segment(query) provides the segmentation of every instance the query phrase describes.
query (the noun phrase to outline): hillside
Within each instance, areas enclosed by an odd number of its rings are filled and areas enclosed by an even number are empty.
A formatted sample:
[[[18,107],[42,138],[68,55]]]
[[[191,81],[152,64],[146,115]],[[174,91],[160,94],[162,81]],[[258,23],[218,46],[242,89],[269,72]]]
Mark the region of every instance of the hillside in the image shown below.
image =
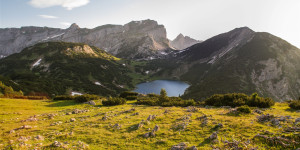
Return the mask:
[[[152,69],[151,75],[164,78],[173,79],[178,79],[190,83],[191,85],[183,96],[185,98],[193,98],[197,100],[201,100],[214,94],[239,92],[249,94],[256,92],[265,97],[270,97],[278,101],[297,98],[300,94],[300,70],[298,66],[300,66],[300,50],[282,39],[268,33],[255,32],[246,27],[243,27],[218,35],[198,44],[193,45],[185,50],[173,53],[172,56],[165,60],[156,60],[149,63],[149,68]]]
[[[26,48],[21,52],[10,56],[0,60],[0,74],[7,77],[16,84],[26,93],[33,91],[36,92],[41,92],[55,95],[66,94],[71,94],[75,92],[103,95],[115,95],[129,88],[133,88],[132,79],[129,75],[132,71],[117,58],[100,49],[83,44],[77,43],[51,42],[42,43]]]
[[[29,100],[5,99],[0,99],[0,103],[1,107],[0,112],[0,149],[9,149],[10,147],[14,149],[62,149],[66,148],[77,149],[169,149],[173,146],[183,142],[187,142],[189,147],[195,146],[199,149],[203,149],[222,148],[220,149],[239,147],[245,149],[293,149],[299,147],[299,143],[296,147],[291,146],[289,142],[295,141],[299,141],[299,130],[292,131],[293,128],[299,128],[299,124],[295,120],[300,117],[299,112],[289,110],[286,103],[278,103],[270,109],[262,109],[259,111],[253,111],[257,108],[252,108],[253,113],[249,114],[231,115],[227,113],[232,109],[224,108],[205,108],[199,107],[195,108],[169,107],[146,106],[142,105],[133,105],[131,101],[125,105],[119,106],[106,107],[101,105],[101,101],[96,101],[96,106],[85,104],[79,104],[72,101],[51,101],[45,100],[41,101]],[[263,122],[259,122],[257,117],[261,116],[260,111],[264,114],[270,114],[282,119],[279,124],[269,121]],[[262,137],[275,137],[287,139],[285,148],[280,142],[274,143],[270,143]],[[156,127],[155,136],[145,138],[144,135]],[[213,141],[206,139],[217,131],[217,137]],[[149,115],[156,115],[155,119],[146,122]],[[145,124],[139,127],[137,126],[144,120]]]

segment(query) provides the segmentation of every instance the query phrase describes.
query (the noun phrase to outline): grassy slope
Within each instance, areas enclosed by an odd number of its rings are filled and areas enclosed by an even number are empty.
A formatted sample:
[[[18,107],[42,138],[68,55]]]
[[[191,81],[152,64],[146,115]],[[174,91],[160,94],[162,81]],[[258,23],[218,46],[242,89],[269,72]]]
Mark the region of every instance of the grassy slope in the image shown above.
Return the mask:
[[[58,95],[69,94],[73,91],[84,93],[96,94],[105,96],[110,95],[116,95],[122,91],[133,88],[132,79],[127,74],[131,73],[128,68],[119,63],[119,59],[95,47],[91,47],[97,56],[91,56],[87,54],[74,51],[67,51],[68,48],[73,48],[77,46],[82,46],[85,44],[77,43],[53,42],[49,42],[47,43],[41,43],[25,49],[21,52],[0,60],[0,74],[9,78],[22,88],[21,90],[26,94],[32,91]],[[39,58],[42,58],[41,64],[33,68],[32,66]],[[100,82],[103,86],[96,85],[95,82]],[[122,88],[118,85],[125,86]]]
[[[219,141],[224,138],[232,142],[232,139],[246,141],[246,139],[252,139],[254,135],[268,131],[272,133],[282,135],[282,129],[288,125],[292,127],[292,123],[284,123],[282,128],[270,126],[266,123],[262,124],[255,121],[258,114],[253,114],[237,116],[224,115],[229,110],[221,108],[211,108],[213,109],[200,108],[200,111],[195,113],[187,112],[187,108],[173,107],[161,107],[137,106],[129,103],[121,106],[105,107],[100,105],[92,106],[84,104],[77,104],[71,101],[40,101],[7,99],[0,99],[0,150],[8,145],[9,141],[13,139],[13,145],[17,145],[20,143],[17,139],[21,136],[32,137],[39,135],[45,136],[45,141],[41,141],[30,139],[24,143],[34,145],[43,142],[43,146],[47,146],[56,141],[69,143],[68,147],[70,148],[80,141],[88,144],[90,149],[168,149],[173,145],[183,142],[189,142],[190,146],[194,145],[201,149],[211,149],[210,143],[202,141],[214,132],[213,128],[217,123],[221,123],[225,126],[219,130]],[[272,109],[265,110],[264,113],[269,113],[278,116],[284,116],[289,115],[295,118],[299,118],[300,114],[289,110],[287,104],[283,103],[277,103]],[[184,115],[192,114],[191,120],[186,130],[181,132],[172,130],[172,126]],[[148,116],[153,114],[158,115],[157,119],[142,128],[136,130],[135,127],[142,119],[146,120]],[[50,120],[47,116],[38,116],[39,121],[33,122],[20,122],[27,119],[31,116],[36,115],[48,114],[49,113],[54,113],[59,115]],[[149,128],[153,129],[155,125],[159,125],[160,129],[154,138],[144,138],[143,134],[147,133]],[[200,127],[201,122],[195,118],[202,116],[203,114],[212,115],[208,122],[208,126]],[[81,109],[89,109],[89,112],[79,114],[65,115],[66,111],[67,113],[76,108]],[[10,135],[9,131],[23,125],[29,125],[34,128],[18,130]],[[252,146],[257,146],[262,149],[271,149],[268,145],[258,142]],[[122,111],[131,109],[136,108],[135,112],[139,112],[139,115],[131,116],[134,112],[128,113],[119,113]],[[101,120],[105,113],[112,115],[111,119],[105,121]],[[120,130],[116,130],[109,126],[118,123],[122,126]],[[50,124],[58,121],[62,121],[62,125],[50,126]],[[65,136],[72,131],[74,132],[74,136]],[[76,122],[69,122],[70,118],[76,118]],[[168,114],[163,114],[166,109],[170,110]],[[222,142],[213,145],[222,146]],[[95,102],[99,104],[100,100]],[[101,114],[98,116],[94,115]]]

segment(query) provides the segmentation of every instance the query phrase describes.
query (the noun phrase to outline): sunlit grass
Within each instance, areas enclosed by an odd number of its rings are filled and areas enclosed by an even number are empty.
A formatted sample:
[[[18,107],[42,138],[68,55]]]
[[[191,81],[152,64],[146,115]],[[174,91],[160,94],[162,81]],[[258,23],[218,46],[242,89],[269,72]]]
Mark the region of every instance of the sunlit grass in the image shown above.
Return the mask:
[[[284,127],[293,125],[290,123],[284,123],[282,128],[271,126],[267,123],[257,123],[256,118],[257,114],[253,113],[246,115],[233,116],[227,115],[228,109],[218,108],[214,108],[208,109],[200,107],[198,112],[187,112],[187,108],[177,107],[163,107],[153,106],[135,105],[133,101],[129,101],[126,105],[105,107],[101,105],[101,101],[96,101],[97,105],[93,106],[85,104],[78,104],[72,101],[54,101],[46,100],[42,101],[32,100],[0,99],[0,148],[4,149],[13,139],[12,146],[18,149],[25,149],[19,146],[20,141],[18,141],[20,136],[33,137],[40,135],[45,137],[45,141],[39,141],[32,138],[24,142],[31,145],[32,150],[37,143],[43,143],[43,146],[47,146],[56,141],[69,143],[68,147],[72,148],[76,142],[81,141],[89,145],[89,149],[168,149],[181,142],[189,142],[190,147],[194,145],[201,149],[211,149],[211,145],[222,147],[223,143],[220,140],[226,140],[230,141],[235,140],[245,141],[253,138],[256,134],[268,131],[275,134],[282,133]],[[278,116],[290,116],[294,118],[300,117],[299,113],[294,111],[290,111],[286,103],[276,103],[276,105],[270,109],[265,110],[264,113],[269,113]],[[184,131],[178,131],[171,129],[182,116],[191,114],[191,118],[187,127]],[[57,114],[53,119],[49,119],[46,115],[37,117],[40,121],[30,122],[20,122],[26,119],[34,115],[50,114],[48,113]],[[153,114],[157,115],[157,118],[139,129],[136,129],[137,124],[144,120],[146,120],[148,116]],[[219,143],[210,143],[204,140],[215,131],[218,131],[218,135]],[[202,127],[200,121],[195,119],[203,114],[210,115],[207,126]],[[159,126],[160,130],[156,132],[156,137],[144,138],[143,135],[153,129],[155,125]],[[80,109],[88,109],[90,112],[68,115],[64,115],[75,108]],[[19,130],[14,133],[8,134],[13,129],[18,128],[23,125],[29,125],[34,128],[26,130]],[[254,147],[257,146],[261,149],[270,149],[271,147],[261,142],[249,144]],[[123,113],[121,112],[135,107],[136,111],[129,113]],[[214,128],[218,123],[222,123],[224,127],[218,130]],[[121,129],[115,129],[111,127],[117,123],[121,125]],[[105,113],[111,118],[107,120],[102,120]],[[49,125],[59,121],[63,124],[53,126]],[[76,122],[69,122],[70,118],[76,118]],[[137,111],[139,115],[132,116]],[[170,113],[163,113],[168,109]],[[75,135],[66,135],[71,132]]]

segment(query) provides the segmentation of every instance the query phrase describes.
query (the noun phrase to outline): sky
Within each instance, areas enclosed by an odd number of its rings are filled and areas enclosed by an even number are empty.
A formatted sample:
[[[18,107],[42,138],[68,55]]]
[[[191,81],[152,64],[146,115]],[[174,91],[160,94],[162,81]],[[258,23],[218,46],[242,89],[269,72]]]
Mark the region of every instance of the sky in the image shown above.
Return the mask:
[[[76,23],[83,28],[92,28],[107,24],[125,24],[131,21],[145,20],[150,19],[155,20],[166,27],[168,39],[173,39],[180,33],[189,36],[198,40],[205,40],[221,33],[227,32],[235,28],[246,26],[257,32],[268,32],[281,38],[300,48],[300,0],[0,0],[0,28],[5,28],[27,26],[44,26],[60,28],[68,28],[72,23]]]

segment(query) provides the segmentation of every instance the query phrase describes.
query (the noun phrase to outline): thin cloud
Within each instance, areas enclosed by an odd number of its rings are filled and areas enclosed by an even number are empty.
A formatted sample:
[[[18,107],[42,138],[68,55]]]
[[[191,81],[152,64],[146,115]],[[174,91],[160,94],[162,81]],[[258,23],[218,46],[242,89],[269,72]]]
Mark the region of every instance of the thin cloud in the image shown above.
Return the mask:
[[[70,26],[72,24],[68,22],[60,22],[61,25],[66,26]]]
[[[31,6],[39,8],[44,8],[56,6],[60,6],[67,9],[68,10],[72,10],[74,8],[83,6],[89,3],[91,1],[89,0],[30,0],[29,3]]]
[[[47,19],[55,19],[59,17],[48,15],[38,15],[39,17]]]

